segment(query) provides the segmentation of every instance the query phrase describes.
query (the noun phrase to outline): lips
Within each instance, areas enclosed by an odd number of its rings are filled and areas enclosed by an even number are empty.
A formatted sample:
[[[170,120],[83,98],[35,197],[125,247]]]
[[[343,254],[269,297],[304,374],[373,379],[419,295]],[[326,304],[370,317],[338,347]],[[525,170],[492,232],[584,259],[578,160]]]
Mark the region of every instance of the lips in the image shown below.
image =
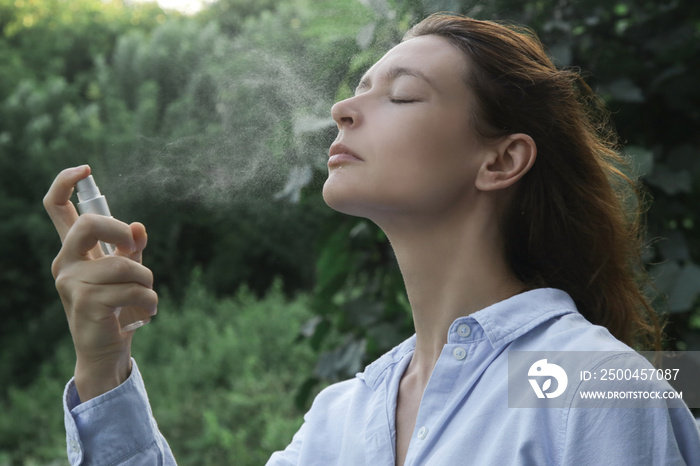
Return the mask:
[[[339,143],[334,143],[330,148],[329,153],[329,157],[328,166],[338,164],[344,162],[353,162],[362,161],[364,160],[354,152],[344,145]]]

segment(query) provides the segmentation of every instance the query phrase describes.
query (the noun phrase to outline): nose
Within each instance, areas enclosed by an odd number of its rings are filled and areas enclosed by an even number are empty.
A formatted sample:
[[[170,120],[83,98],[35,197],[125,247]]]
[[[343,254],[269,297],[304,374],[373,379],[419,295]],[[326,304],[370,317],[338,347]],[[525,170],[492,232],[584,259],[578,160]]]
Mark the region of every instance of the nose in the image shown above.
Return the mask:
[[[349,98],[334,104],[331,109],[331,115],[337,124],[339,129],[345,127],[350,127],[356,125],[359,121],[359,113],[352,103],[352,98]]]

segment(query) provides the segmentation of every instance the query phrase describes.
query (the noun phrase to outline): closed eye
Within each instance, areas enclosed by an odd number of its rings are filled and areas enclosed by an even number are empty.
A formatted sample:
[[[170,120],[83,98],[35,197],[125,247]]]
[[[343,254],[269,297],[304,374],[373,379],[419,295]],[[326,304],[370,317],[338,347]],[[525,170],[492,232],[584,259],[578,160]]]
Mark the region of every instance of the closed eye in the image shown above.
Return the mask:
[[[390,98],[390,100],[392,103],[399,104],[405,104],[409,103],[416,102],[415,100],[407,99],[400,99]]]

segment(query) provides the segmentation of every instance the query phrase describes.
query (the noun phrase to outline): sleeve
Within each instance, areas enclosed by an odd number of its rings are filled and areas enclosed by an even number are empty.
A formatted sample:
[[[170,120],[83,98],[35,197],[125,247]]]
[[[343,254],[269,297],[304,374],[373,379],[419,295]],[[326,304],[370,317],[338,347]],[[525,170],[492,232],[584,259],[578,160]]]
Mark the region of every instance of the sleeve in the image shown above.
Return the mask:
[[[66,386],[63,399],[68,458],[71,465],[154,465],[171,466],[177,464],[165,439],[159,431],[152,413],[143,381],[135,361],[132,358],[132,371],[129,377],[124,383],[110,391],[81,404],[73,378]]]
[[[640,466],[656,466],[677,465],[700,466],[700,431],[688,407],[680,398],[629,402],[618,406],[609,400],[597,401],[598,405],[574,402],[566,412],[563,458],[561,464],[566,465],[632,464]],[[610,386],[599,381],[597,388],[604,387],[611,392],[627,393],[660,393],[673,389],[665,380],[652,383],[625,380],[613,382]],[[633,356],[625,355],[608,360],[593,371],[609,364],[613,367],[620,367],[626,363],[633,368],[641,366]]]
[[[696,466],[700,465],[700,434],[690,413],[686,408],[610,408],[579,408],[570,411],[562,465],[632,464],[642,466],[653,466],[680,465]]]

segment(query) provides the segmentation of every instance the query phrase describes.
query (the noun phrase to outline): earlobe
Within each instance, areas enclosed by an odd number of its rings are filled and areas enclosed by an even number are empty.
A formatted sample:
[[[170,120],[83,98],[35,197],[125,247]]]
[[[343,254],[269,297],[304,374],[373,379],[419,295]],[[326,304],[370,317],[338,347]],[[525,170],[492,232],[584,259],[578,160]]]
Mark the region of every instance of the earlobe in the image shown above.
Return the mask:
[[[521,133],[517,133],[508,136],[494,145],[479,169],[475,184],[476,188],[483,191],[491,191],[510,187],[529,171],[535,161],[537,153],[537,147],[531,136]]]

